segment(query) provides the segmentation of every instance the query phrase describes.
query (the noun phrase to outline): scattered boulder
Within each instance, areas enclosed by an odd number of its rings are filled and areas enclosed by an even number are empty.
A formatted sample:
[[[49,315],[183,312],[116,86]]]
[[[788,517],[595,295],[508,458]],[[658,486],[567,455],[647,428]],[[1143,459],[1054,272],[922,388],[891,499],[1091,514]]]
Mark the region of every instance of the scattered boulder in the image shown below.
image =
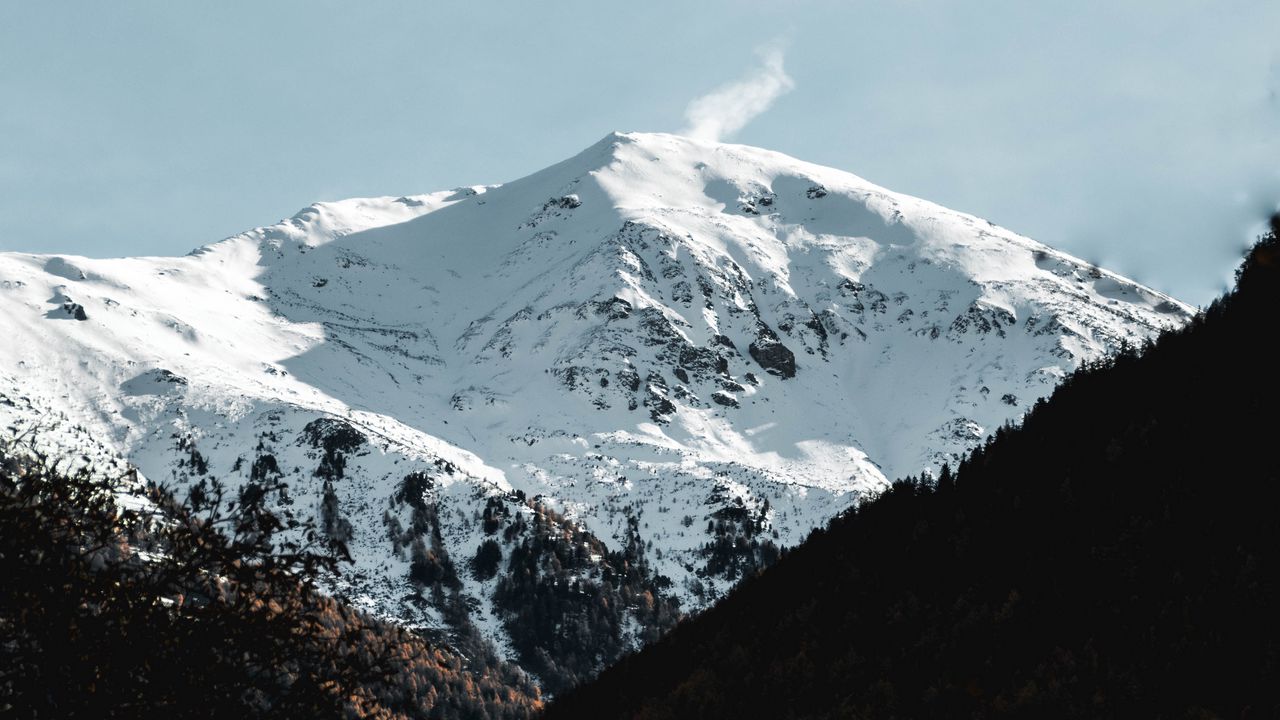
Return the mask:
[[[711,394],[711,400],[720,405],[733,408],[737,408],[740,406],[738,400],[733,396],[721,391],[716,391]]]
[[[596,301],[592,303],[595,313],[601,315],[605,315],[611,320],[617,320],[626,318],[631,314],[632,306],[629,302],[621,298],[615,296],[606,301]]]
[[[758,337],[748,346],[749,353],[754,360],[770,374],[783,378],[790,378],[795,376],[796,370],[794,353],[779,341],[777,336],[768,326],[760,323]]]
[[[580,207],[582,203],[580,197],[576,194],[568,194],[557,198],[553,198],[549,200],[544,204],[543,209],[545,210],[553,208],[568,209],[574,209]]]
[[[307,424],[303,429],[303,438],[311,447],[328,451],[339,451],[349,453],[359,449],[366,441],[365,435],[345,421],[334,418],[319,418]]]
[[[84,306],[74,300],[63,292],[64,287],[59,286],[48,301],[56,306],[45,314],[45,318],[58,319],[69,317],[79,321],[85,321],[89,319]]]
[[[121,384],[121,390],[128,396],[165,395],[176,392],[189,384],[187,379],[166,369],[156,368],[142,373],[128,380]]]

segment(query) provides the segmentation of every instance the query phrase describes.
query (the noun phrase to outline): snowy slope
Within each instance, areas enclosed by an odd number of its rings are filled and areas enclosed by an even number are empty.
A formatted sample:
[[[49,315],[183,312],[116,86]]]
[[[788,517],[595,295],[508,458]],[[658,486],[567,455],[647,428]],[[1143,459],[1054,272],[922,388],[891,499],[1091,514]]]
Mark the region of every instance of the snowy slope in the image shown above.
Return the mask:
[[[887,480],[950,460],[1020,413],[1081,362],[1187,319],[1186,305],[979,219],[877,187],[853,175],[758,149],[655,134],[613,134],[568,160],[510,184],[416,196],[320,203],[275,226],[254,230],[176,258],[99,259],[1,254],[0,394],[59,411],[156,480],[182,482],[203,471],[239,484],[279,472],[291,485],[282,505],[297,513],[322,513],[327,493],[348,528],[355,564],[348,591],[382,612],[426,625],[447,625],[438,601],[406,601],[410,560],[387,526],[411,523],[404,478],[423,472],[437,548],[462,568],[485,537],[479,516],[493,497],[531,514],[513,493],[538,496],[613,549],[624,544],[630,517],[647,543],[647,560],[688,610],[728,588],[732,573],[708,572],[706,545],[716,537],[717,511],[739,507],[763,535],[787,545]],[[489,581],[459,571],[472,620],[484,635],[510,652]]]

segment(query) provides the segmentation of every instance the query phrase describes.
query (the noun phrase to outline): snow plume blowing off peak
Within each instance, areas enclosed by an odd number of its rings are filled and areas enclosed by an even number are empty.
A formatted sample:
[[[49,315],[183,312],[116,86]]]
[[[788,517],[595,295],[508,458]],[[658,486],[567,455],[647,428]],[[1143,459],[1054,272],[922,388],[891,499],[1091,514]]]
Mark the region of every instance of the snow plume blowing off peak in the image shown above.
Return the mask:
[[[761,65],[750,74],[739,80],[719,87],[708,94],[695,99],[687,107],[685,115],[687,124],[681,134],[701,140],[719,141],[736,132],[770,107],[777,98],[793,89],[794,83],[783,68],[784,54],[782,47],[774,46],[759,51]]]

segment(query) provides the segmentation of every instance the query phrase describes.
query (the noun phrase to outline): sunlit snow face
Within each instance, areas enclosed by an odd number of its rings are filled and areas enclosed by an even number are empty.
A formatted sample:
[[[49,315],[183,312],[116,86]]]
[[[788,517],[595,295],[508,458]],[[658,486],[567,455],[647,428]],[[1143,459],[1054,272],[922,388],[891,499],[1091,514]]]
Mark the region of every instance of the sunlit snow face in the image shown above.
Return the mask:
[[[203,469],[235,485],[276,473],[289,484],[290,512],[338,511],[350,525],[355,593],[370,608],[432,627],[444,622],[437,608],[406,603],[400,584],[412,564],[388,539],[388,526],[412,527],[413,501],[431,504],[450,557],[472,558],[486,537],[481,514],[491,500],[524,507],[535,497],[610,548],[641,532],[651,565],[688,609],[726,592],[737,577],[714,567],[705,550],[725,518],[745,520],[770,543],[792,545],[832,515],[893,478],[951,461],[1035,401],[1078,363],[1185,317],[1185,307],[1148,289],[984,221],[873,185],[862,178],[764,150],[654,134],[612,134],[571,159],[509,184],[316,204],[277,225],[255,229],[183,257],[104,260],[0,254],[6,308],[0,330],[16,341],[0,346],[0,392],[34,395],[27,419],[63,411],[72,420],[65,444],[97,443],[140,466],[146,476],[186,483]],[[494,579],[466,578],[462,591],[480,600],[472,622],[500,643],[508,630],[491,612]],[[337,460],[316,429],[333,427],[356,437]]]

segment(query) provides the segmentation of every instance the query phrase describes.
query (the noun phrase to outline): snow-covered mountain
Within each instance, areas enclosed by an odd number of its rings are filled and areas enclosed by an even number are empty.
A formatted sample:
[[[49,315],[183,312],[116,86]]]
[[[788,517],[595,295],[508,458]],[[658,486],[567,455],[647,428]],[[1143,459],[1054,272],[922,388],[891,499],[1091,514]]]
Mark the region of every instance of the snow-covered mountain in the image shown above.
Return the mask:
[[[0,254],[0,390],[10,422],[43,422],[46,437],[89,435],[157,480],[184,483],[205,473],[236,484],[283,478],[282,510],[320,517],[331,534],[347,540],[355,562],[345,588],[358,602],[409,622],[484,637],[544,676],[561,648],[528,630],[517,593],[543,582],[557,633],[574,620],[626,647],[665,625],[663,596],[695,609],[725,591],[739,575],[888,480],[950,461],[1024,410],[1078,364],[1187,319],[1190,309],[1173,299],[971,216],[886,190],[853,175],[759,149],[656,134],[612,134],[571,159],[515,182],[414,196],[319,203],[274,226],[253,230],[176,258],[94,259],[23,254]],[[622,594],[607,623],[585,608],[609,587]],[[609,661],[604,650],[574,667]]]

